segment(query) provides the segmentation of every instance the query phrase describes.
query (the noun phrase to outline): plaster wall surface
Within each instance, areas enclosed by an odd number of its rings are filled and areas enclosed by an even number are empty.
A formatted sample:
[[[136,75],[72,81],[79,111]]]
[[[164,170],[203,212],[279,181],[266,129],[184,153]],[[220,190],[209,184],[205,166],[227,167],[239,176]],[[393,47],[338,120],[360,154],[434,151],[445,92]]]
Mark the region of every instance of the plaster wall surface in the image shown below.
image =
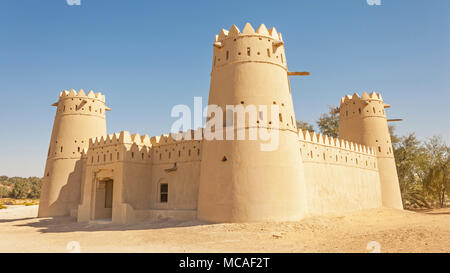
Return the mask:
[[[377,165],[377,159],[373,150],[369,147],[331,138],[313,133],[300,131],[300,151],[304,165],[306,185],[307,215],[312,215],[335,214],[351,211],[364,209],[381,207],[381,197],[380,180]]]
[[[72,209],[76,209],[79,203],[81,194],[80,189],[83,169],[83,165],[80,160],[83,149],[87,147],[89,139],[96,136],[106,134],[106,128],[105,113],[108,109],[105,105],[105,97],[99,93],[89,92],[87,96],[82,89],[78,93],[72,90],[70,92],[66,91],[61,93],[58,102],[52,105],[57,107],[56,113],[44,176],[39,209],[38,217],[53,216],[65,216],[70,214]]]

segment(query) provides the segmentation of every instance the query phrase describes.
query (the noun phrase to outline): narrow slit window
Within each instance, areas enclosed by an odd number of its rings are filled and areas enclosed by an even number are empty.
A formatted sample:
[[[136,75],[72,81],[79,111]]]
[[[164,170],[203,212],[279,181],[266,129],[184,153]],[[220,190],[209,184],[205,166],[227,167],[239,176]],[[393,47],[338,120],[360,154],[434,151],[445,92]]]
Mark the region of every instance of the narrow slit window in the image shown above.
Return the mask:
[[[162,184],[160,184],[160,202],[163,203],[167,203],[168,201],[168,184],[166,183]]]
[[[250,56],[251,54],[251,50],[249,46],[247,49],[247,55]]]
[[[270,50],[268,47],[267,52],[267,56],[270,57],[271,57]]]
[[[280,112],[279,117],[280,122],[283,122],[282,114]]]
[[[229,58],[229,51],[226,51],[226,60],[230,59]]]

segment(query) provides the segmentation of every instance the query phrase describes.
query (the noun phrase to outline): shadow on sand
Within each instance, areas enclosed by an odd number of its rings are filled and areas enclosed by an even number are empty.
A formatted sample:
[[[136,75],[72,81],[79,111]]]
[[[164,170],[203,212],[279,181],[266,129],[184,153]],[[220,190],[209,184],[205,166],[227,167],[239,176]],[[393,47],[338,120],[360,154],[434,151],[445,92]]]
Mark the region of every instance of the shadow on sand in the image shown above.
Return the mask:
[[[32,218],[12,219],[0,220],[0,223],[5,222],[23,221],[26,220],[26,223],[17,223],[16,226],[23,227],[31,227],[39,229],[39,232],[44,233],[84,232],[107,231],[144,230],[170,228],[178,228],[195,226],[206,225],[210,225],[211,223],[204,222],[196,220],[186,221],[181,221],[165,218],[154,220],[143,221],[135,224],[114,224],[106,220],[100,220],[80,223],[76,221],[76,218],[72,217],[50,217],[46,218]],[[28,221],[34,219],[37,221]]]
[[[11,219],[0,219],[0,224],[2,223],[6,223],[20,221],[24,221],[34,219],[36,219],[36,217],[27,217],[27,218]]]

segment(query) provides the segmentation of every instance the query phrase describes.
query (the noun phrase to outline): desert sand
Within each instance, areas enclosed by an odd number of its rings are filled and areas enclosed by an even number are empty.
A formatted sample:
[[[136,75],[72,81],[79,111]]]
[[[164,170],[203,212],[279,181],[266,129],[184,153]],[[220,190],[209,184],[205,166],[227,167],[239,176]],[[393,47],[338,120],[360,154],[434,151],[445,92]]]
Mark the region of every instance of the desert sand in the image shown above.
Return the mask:
[[[0,252],[373,252],[450,252],[450,208],[417,212],[388,209],[377,209],[361,211],[338,216],[324,216],[305,219],[299,222],[220,224],[212,224],[196,221],[176,221],[168,219],[162,219],[130,225],[114,225],[107,221],[98,221],[87,223],[77,223],[75,219],[70,217],[36,218],[38,206],[11,206],[0,211]]]

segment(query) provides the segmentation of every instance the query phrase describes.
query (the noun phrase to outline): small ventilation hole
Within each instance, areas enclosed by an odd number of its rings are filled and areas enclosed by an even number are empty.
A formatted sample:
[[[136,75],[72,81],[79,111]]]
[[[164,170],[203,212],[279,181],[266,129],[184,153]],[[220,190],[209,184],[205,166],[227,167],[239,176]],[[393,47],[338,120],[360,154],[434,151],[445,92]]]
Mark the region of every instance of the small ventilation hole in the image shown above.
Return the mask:
[[[227,161],[227,157],[225,155],[222,159],[222,162],[226,162]]]

